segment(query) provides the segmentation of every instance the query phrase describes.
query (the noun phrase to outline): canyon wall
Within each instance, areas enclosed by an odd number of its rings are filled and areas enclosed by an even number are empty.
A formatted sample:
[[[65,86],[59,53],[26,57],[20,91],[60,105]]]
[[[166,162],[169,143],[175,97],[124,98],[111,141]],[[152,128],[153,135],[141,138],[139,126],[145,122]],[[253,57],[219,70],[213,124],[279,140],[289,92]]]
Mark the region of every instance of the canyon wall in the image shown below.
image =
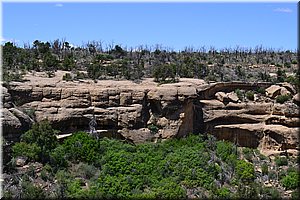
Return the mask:
[[[28,130],[34,121],[48,120],[55,129],[59,129],[63,133],[69,133],[79,130],[89,130],[89,123],[94,117],[97,123],[96,128],[99,137],[109,136],[127,140],[136,143],[161,140],[176,137],[182,137],[191,133],[211,133],[219,139],[229,140],[241,146],[253,147],[257,148],[275,150],[298,149],[299,113],[299,97],[294,88],[286,83],[280,85],[272,86],[268,83],[254,83],[232,82],[207,84],[203,80],[189,79],[181,79],[180,83],[158,85],[150,80],[146,80],[141,83],[135,83],[128,81],[100,81],[96,83],[91,81],[80,81],[76,82],[54,81],[48,79],[48,81],[43,80],[35,81],[30,80],[24,83],[14,82],[2,88],[3,100],[2,122],[4,138],[8,140],[16,140],[24,131]],[[266,94],[255,94],[253,100],[240,100],[234,92],[236,90],[257,90],[257,88],[266,88]],[[283,104],[275,103],[275,97],[281,94],[289,94],[295,97]]]

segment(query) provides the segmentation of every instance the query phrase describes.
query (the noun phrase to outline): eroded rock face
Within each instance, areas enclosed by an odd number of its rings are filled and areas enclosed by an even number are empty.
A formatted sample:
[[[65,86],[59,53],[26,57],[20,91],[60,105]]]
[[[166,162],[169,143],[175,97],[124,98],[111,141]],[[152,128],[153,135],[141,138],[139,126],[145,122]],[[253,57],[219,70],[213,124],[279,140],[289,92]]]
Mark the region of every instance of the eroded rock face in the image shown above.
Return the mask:
[[[112,81],[110,85],[106,82],[100,83],[77,84],[73,83],[59,84],[54,85],[50,83],[46,85],[42,85],[38,83],[12,83],[7,93],[11,95],[11,100],[18,102],[18,109],[23,110],[33,109],[36,122],[44,120],[48,120],[54,128],[59,129],[64,133],[79,130],[88,130],[90,120],[95,117],[97,124],[96,130],[107,130],[107,133],[117,134],[118,137],[133,141],[134,143],[149,141],[153,141],[157,138],[165,139],[175,137],[180,137],[200,129],[197,121],[201,112],[197,111],[197,105],[193,101],[197,99],[197,93],[195,85],[200,85],[204,82],[202,80],[173,84],[158,85],[140,84],[136,84],[129,81],[122,82]],[[14,108],[10,108],[15,112],[13,116],[7,109],[7,124],[11,123],[13,128],[17,129],[21,127],[22,123],[16,119],[15,115],[19,116],[23,115]],[[158,131],[154,133],[147,128],[150,125],[157,127]],[[4,134],[7,135],[16,130],[5,129]],[[23,116],[24,122],[30,122]],[[31,127],[24,127],[28,130]]]
[[[101,136],[113,136],[136,143],[176,137],[182,137],[190,133],[202,133],[206,132],[214,134],[218,139],[224,139],[239,143],[240,146],[256,147],[264,149],[295,149],[299,147],[296,133],[299,127],[298,96],[284,104],[275,103],[274,97],[282,93],[296,94],[292,85],[285,84],[274,86],[268,83],[244,83],[240,82],[208,84],[201,80],[191,79],[182,79],[180,83],[158,85],[147,79],[138,84],[128,81],[100,81],[96,83],[87,81],[82,83],[59,81],[53,82],[49,79],[41,81],[32,81],[21,83],[12,83],[8,90],[4,90],[5,102],[8,107],[3,109],[3,132],[5,136],[16,132],[20,133],[28,130],[33,120],[21,111],[31,110],[37,122],[47,119],[55,128],[67,133],[79,130],[88,130],[90,121],[94,116],[98,124],[96,128]],[[267,88],[267,95],[255,94],[254,102],[249,100],[241,102],[235,93],[235,89],[254,90],[260,87]],[[17,102],[17,108],[12,107],[12,102]]]
[[[205,131],[211,133],[221,140],[228,140],[236,143],[241,146],[256,148],[260,148],[262,150],[270,150],[281,151],[289,149],[298,149],[299,143],[298,133],[300,125],[299,108],[296,104],[290,101],[284,104],[275,103],[275,101],[269,102],[257,102],[253,101],[237,103],[230,102],[225,105],[224,103],[216,99],[209,100],[199,100],[203,107],[203,116]]]
[[[21,134],[29,129],[33,123],[33,121],[29,116],[25,114],[21,111],[15,108],[9,108],[11,109],[3,108],[2,111],[2,124],[3,136],[7,139],[16,141],[20,135]]]

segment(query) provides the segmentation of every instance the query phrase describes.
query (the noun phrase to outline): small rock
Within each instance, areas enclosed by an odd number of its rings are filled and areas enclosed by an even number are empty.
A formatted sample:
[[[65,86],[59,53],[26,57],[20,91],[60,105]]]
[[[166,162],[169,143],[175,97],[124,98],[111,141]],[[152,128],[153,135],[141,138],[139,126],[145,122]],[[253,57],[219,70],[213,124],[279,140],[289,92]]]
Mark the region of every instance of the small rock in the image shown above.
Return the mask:
[[[25,165],[26,164],[27,158],[22,156],[19,156],[17,157],[15,162],[16,166],[20,166],[21,167]]]
[[[168,124],[168,119],[164,117],[163,117],[159,119],[158,118],[157,124],[158,126],[163,127],[167,126]]]

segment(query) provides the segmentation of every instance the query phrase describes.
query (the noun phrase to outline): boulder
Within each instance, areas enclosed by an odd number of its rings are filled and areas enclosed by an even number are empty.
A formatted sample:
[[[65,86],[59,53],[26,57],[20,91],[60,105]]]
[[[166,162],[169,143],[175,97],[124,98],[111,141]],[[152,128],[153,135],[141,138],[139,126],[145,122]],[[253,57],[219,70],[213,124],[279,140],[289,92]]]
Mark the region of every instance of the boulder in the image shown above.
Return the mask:
[[[141,143],[145,142],[150,141],[154,138],[154,136],[148,128],[142,128],[134,130],[131,130],[124,128],[120,130],[118,130],[118,133],[128,140],[133,141],[131,142],[138,144],[136,143]]]
[[[222,102],[223,102],[226,97],[227,99],[227,96],[225,92],[217,92],[215,95],[216,99]]]
[[[238,102],[239,99],[236,93],[234,92],[229,92],[231,93],[227,93],[227,98],[228,96],[229,101],[234,102]]]
[[[289,83],[285,82],[281,84],[280,85],[288,90],[292,95],[296,94],[296,90],[293,85],[292,85]]]
[[[281,95],[291,95],[291,92],[284,87],[281,87],[280,94]]]
[[[7,88],[1,86],[2,92],[2,99],[1,103],[4,108],[11,108],[12,106],[11,97],[10,93],[9,93]]]
[[[3,132],[5,133],[4,136],[10,134],[14,134],[21,133],[21,127],[22,125],[19,119],[7,109],[5,108],[3,109],[2,110],[2,118],[3,116],[2,122]]]
[[[274,98],[278,95],[280,94],[282,88],[280,86],[276,85],[273,85],[271,86],[266,89],[266,93],[268,97]]]
[[[167,118],[163,117],[161,119],[160,117],[157,121],[156,125],[161,127],[165,127],[169,124],[169,120]]]
[[[295,103],[299,104],[300,102],[300,93],[298,93],[294,95],[292,99]]]
[[[28,130],[29,130],[33,123],[34,123],[33,119],[28,116],[28,115],[21,111],[15,108],[10,108],[9,110],[12,114],[18,118],[21,124],[21,128],[23,131]],[[31,111],[34,112],[34,110]]]

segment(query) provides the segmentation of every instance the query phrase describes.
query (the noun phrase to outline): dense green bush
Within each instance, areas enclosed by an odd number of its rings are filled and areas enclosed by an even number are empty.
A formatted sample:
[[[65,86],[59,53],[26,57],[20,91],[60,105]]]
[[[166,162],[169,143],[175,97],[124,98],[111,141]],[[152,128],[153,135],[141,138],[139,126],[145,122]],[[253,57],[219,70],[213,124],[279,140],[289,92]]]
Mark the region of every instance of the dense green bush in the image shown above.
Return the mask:
[[[289,173],[283,178],[281,180],[282,185],[287,189],[294,189],[299,188],[300,184],[299,186],[300,181],[299,183],[299,178],[300,178],[298,173],[296,172],[291,172]]]
[[[59,146],[52,150],[52,152],[50,154],[50,162],[51,166],[53,166],[55,170],[58,170],[60,168],[64,168],[68,166],[68,165],[67,161],[66,156],[67,158],[65,148],[63,146]]]
[[[39,159],[40,161],[44,162],[48,162],[50,158],[50,153],[58,144],[58,140],[57,142],[56,134],[59,132],[53,129],[52,128],[48,121],[42,121],[42,122],[34,124],[31,129],[21,136],[21,142],[22,142],[33,145],[34,144],[40,148]]]
[[[13,156],[15,157],[19,156],[23,156],[27,157],[30,161],[35,161],[39,159],[39,155],[41,154],[41,149],[37,144],[33,143],[34,144],[30,144],[23,142],[18,142],[20,143],[16,143],[12,148]]]
[[[176,79],[176,65],[170,65],[166,64],[164,65],[160,65],[155,67],[153,73],[154,81],[162,83],[172,83],[177,82]]]
[[[96,161],[101,159],[98,157],[101,152],[100,143],[95,139],[89,136],[88,133],[84,132],[79,132],[75,133],[70,137],[65,140],[63,146],[66,158],[71,161],[75,162],[79,162],[96,163]]]
[[[278,95],[276,98],[276,102],[279,103],[281,103],[282,104],[291,99],[291,96],[289,95]]]
[[[287,158],[282,156],[279,156],[275,158],[275,162],[277,166],[284,166],[288,165],[288,159]]]
[[[265,92],[265,88],[261,87],[260,86],[257,90],[258,93],[265,95],[266,91]]]
[[[56,180],[56,186],[53,194],[55,198],[115,198],[134,199],[138,198],[161,199],[187,198],[187,190],[199,190],[197,194],[203,197],[230,198],[253,197],[277,198],[279,194],[277,190],[262,188],[257,184],[252,184],[255,178],[254,165],[246,160],[239,160],[237,148],[234,144],[226,141],[216,141],[214,136],[192,135],[178,139],[172,139],[158,143],[146,143],[134,145],[115,139],[102,138],[97,140],[84,132],[76,132],[61,144],[57,144],[55,148],[50,150],[49,160],[41,172],[41,178],[46,181]],[[48,128],[37,126],[24,137],[22,142],[15,145],[15,155],[27,149],[26,156],[34,160],[39,153],[30,150],[30,145],[40,148],[39,144],[44,144],[34,139],[35,143],[24,143],[35,134],[36,129],[48,130]],[[283,174],[281,180],[282,185],[287,188],[295,188],[295,169],[288,169],[288,175]],[[242,154],[253,153],[253,149],[245,148]],[[36,176],[34,169],[27,173],[32,177]],[[263,175],[269,172],[263,169]],[[86,182],[90,187],[85,187]],[[232,188],[233,184],[238,188]],[[237,190],[235,194],[231,192]]]
[[[227,141],[217,141],[217,145],[216,152],[217,156],[221,158],[223,161],[228,162],[231,155],[235,155],[235,159],[238,157],[234,154],[236,153],[235,148],[233,144]]]
[[[231,194],[230,190],[228,188],[224,187],[221,188],[216,190],[216,197],[220,199],[226,199],[230,198]]]
[[[253,164],[244,160],[239,160],[237,163],[236,167],[236,171],[238,178],[240,178],[242,181],[249,182],[253,181],[255,177],[254,172],[254,168]]]

